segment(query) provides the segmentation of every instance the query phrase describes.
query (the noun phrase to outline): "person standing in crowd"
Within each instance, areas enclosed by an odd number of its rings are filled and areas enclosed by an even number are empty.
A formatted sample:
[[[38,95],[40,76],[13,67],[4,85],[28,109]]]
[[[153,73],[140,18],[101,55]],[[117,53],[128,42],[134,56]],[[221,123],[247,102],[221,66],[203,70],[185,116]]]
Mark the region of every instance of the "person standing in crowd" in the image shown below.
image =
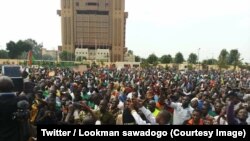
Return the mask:
[[[213,125],[228,125],[226,113],[226,106],[222,107],[222,108],[219,115],[215,116],[214,118]]]
[[[185,123],[182,124],[187,125],[204,125],[204,121],[201,117],[201,112],[198,110],[193,110],[192,115],[193,116],[189,119],[183,122]]]
[[[155,118],[156,116],[157,118],[157,114],[158,115],[160,111],[156,108],[156,104],[154,100],[150,100],[148,105],[148,109],[151,111]]]
[[[129,103],[129,109],[137,125],[170,125],[171,118],[171,114],[167,111],[164,109],[159,112],[156,117],[153,114],[149,109],[147,109],[143,106],[143,102],[141,102],[138,100],[134,100],[133,102]],[[143,116],[138,114],[139,110],[140,111],[142,112],[145,119],[143,118],[141,117]]]
[[[231,100],[228,105],[227,114],[228,125],[248,125],[247,121],[246,121],[248,117],[248,113],[246,109],[244,108],[239,108],[238,110],[234,111],[234,105],[238,104],[237,103],[237,101],[233,100]]]
[[[98,123],[102,124],[100,125],[115,124],[115,119],[111,112],[109,111],[108,110],[108,102],[105,100],[101,100],[99,106],[100,110],[99,108],[99,111],[95,112],[98,114],[96,115],[99,121]]]
[[[173,120],[173,125],[181,125],[187,120],[191,117],[191,112],[192,114],[193,108],[189,105],[190,101],[190,98],[188,96],[184,96],[182,99],[182,103],[178,102],[172,102],[171,100],[167,100],[166,103],[168,105],[174,109]]]

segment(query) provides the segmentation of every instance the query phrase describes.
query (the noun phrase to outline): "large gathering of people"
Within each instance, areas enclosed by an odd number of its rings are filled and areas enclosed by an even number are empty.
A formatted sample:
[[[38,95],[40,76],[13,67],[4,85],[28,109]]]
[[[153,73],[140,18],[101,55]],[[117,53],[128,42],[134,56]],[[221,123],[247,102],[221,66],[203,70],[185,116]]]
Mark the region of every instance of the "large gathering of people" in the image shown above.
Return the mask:
[[[31,68],[23,70],[23,74],[25,82],[23,91],[17,94],[18,99],[25,99],[28,103],[28,109],[29,113],[27,120],[31,128],[35,129],[37,125],[57,124],[62,125],[74,124],[81,125],[105,125],[109,124],[116,125],[245,125],[250,124],[250,72],[246,70],[236,71],[204,70],[190,70],[182,71],[152,67],[150,68],[132,68],[126,67],[119,70],[115,66],[103,67],[92,66],[83,72],[78,72],[74,71],[69,68]],[[3,75],[0,79],[1,93],[10,90],[9,86],[4,86],[1,80],[4,79]],[[3,107],[0,107],[0,115],[3,114]],[[0,118],[0,123],[4,120]]]

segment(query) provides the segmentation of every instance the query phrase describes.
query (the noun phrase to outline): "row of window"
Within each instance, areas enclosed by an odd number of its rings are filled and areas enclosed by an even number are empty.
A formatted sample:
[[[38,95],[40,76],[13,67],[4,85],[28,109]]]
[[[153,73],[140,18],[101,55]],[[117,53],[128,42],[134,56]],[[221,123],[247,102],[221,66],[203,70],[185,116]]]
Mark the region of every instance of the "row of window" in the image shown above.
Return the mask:
[[[76,25],[76,27],[87,29],[91,29],[89,30],[93,29],[91,30],[98,28],[109,29],[110,28],[109,24],[104,24],[106,25],[102,24],[98,24],[92,23],[87,24],[89,23],[81,23],[77,22]]]
[[[78,26],[92,27],[96,27],[105,28],[109,27],[110,23],[100,23],[102,22],[98,23],[96,22],[82,21],[77,21],[76,24]]]
[[[97,38],[102,39],[102,38],[106,39],[111,35],[107,33],[109,32],[99,32],[93,33],[85,31],[87,32],[85,32],[81,31],[83,32],[77,32],[77,36],[83,38],[81,37],[86,38]]]
[[[109,24],[110,23],[110,21],[109,23],[110,19],[105,17],[106,18],[103,18],[100,16],[88,18],[84,18],[79,16],[78,15],[75,19],[76,22],[82,22],[93,23],[91,22],[97,23],[106,24],[104,23]]]
[[[102,28],[98,27],[100,28],[92,27],[88,28],[84,27],[81,27],[77,26],[76,29],[77,27],[76,31],[81,32],[85,32],[96,33],[101,31],[104,32],[108,32],[112,29],[106,28]]]
[[[76,54],[89,54],[86,52],[76,52]],[[110,53],[96,53],[99,55],[108,55]],[[93,54],[92,53],[88,53],[91,55]],[[94,52],[93,55],[96,55],[95,54]]]
[[[109,19],[110,18],[109,15],[76,15],[77,18],[88,19],[98,19],[96,18],[104,20],[106,19]],[[76,12],[77,12],[77,11],[76,10]]]
[[[98,6],[99,4],[100,3],[91,2],[87,2],[86,5],[91,6]]]
[[[86,2],[85,5],[88,6],[99,6],[99,3],[93,2]],[[78,7],[80,5],[79,2],[76,2],[76,6]],[[108,6],[109,4],[110,3],[105,3],[105,6]]]
[[[77,14],[88,14],[101,15],[109,15],[109,11],[105,11],[91,10],[77,10],[77,12],[76,10]]]
[[[64,0],[62,1],[63,7],[64,8],[70,8],[71,2],[71,0]]]

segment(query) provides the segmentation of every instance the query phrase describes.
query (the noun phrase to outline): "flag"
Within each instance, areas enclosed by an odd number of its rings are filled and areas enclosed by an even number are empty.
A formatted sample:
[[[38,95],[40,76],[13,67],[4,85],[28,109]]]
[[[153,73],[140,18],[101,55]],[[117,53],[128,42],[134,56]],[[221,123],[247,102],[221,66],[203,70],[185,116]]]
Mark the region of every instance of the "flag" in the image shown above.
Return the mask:
[[[32,63],[33,63],[35,59],[32,54],[32,50],[31,49],[28,53],[28,65],[32,65]]]

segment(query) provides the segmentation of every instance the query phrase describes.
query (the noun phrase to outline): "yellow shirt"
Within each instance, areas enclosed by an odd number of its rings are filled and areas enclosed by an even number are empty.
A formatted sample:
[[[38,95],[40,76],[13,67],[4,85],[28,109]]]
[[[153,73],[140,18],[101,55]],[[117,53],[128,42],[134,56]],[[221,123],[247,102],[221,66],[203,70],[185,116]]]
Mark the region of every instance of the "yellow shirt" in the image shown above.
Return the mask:
[[[156,115],[158,115],[160,111],[156,108],[155,109],[153,113],[153,116],[156,117],[158,116]]]

